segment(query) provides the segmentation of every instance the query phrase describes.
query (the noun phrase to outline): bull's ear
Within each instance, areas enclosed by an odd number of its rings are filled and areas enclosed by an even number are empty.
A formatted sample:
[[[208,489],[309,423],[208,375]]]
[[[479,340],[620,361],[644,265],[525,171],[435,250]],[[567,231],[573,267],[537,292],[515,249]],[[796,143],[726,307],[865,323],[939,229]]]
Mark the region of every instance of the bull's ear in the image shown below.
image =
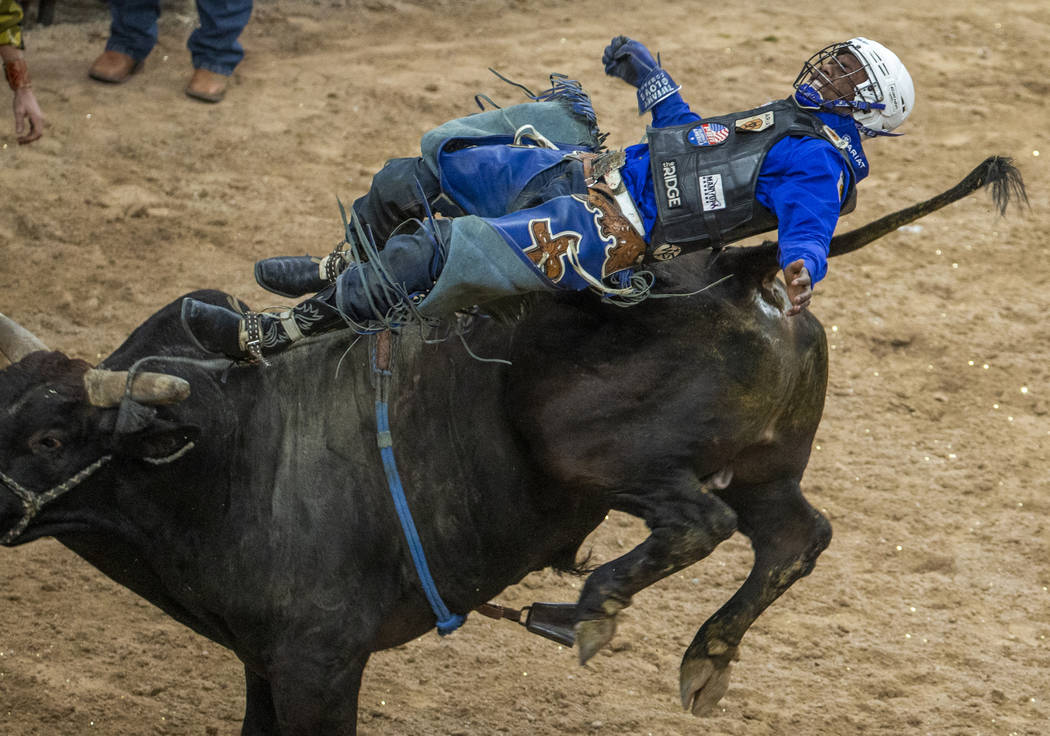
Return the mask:
[[[173,423],[165,420],[155,418],[149,424],[133,432],[115,434],[115,447],[121,455],[135,457],[156,464],[161,464],[174,461],[191,450],[200,434],[200,428],[194,425]]]

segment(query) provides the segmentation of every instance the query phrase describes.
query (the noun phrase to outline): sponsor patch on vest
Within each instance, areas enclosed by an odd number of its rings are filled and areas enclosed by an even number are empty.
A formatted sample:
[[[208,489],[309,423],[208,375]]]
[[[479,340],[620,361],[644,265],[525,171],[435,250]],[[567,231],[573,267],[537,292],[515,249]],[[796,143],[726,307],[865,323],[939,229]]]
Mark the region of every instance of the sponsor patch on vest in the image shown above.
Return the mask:
[[[729,130],[727,126],[717,123],[702,123],[689,131],[688,138],[694,145],[701,146],[712,146],[721,144],[729,137]]]
[[[676,160],[673,159],[662,162],[662,175],[666,205],[668,209],[674,209],[682,206],[681,194],[679,186]]]
[[[680,255],[682,251],[681,247],[677,245],[664,243],[658,246],[652,251],[652,256],[655,260],[664,261],[673,259]]]
[[[774,125],[774,114],[772,110],[768,112],[734,121],[735,130],[747,132],[759,132],[771,127]]]
[[[847,144],[847,142],[835,132],[832,128],[825,124],[822,128],[822,131],[829,141],[837,148],[841,150],[845,148]]]
[[[712,175],[703,175],[699,178],[702,206],[704,211],[711,211],[725,209],[726,204],[723,192],[722,179],[721,174],[714,174]]]

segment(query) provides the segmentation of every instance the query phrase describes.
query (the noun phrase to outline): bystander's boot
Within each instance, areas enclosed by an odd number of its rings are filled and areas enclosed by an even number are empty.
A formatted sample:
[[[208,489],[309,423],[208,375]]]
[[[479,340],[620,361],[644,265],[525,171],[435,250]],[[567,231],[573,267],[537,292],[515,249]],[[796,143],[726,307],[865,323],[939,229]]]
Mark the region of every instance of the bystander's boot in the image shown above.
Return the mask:
[[[224,74],[202,68],[196,68],[185,90],[186,96],[208,103],[217,103],[223,100],[230,77]]]
[[[307,294],[315,293],[334,283],[337,277],[350,263],[350,250],[334,250],[322,258],[308,256],[283,256],[264,259],[257,262],[254,269],[256,281],[263,289],[288,298],[299,298]]]
[[[89,69],[89,77],[98,81],[114,84],[122,83],[142,68],[143,61],[135,59],[126,54],[111,50],[105,50],[93,63]]]

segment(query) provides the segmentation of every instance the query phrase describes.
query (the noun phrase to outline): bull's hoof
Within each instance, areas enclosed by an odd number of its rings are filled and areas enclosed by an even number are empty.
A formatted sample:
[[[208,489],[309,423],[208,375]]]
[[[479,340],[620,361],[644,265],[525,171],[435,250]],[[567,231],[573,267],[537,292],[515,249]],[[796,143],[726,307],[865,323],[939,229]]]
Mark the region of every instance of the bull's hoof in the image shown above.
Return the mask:
[[[616,620],[614,616],[597,619],[578,621],[575,626],[575,640],[578,648],[580,665],[584,664],[612,639],[616,629]]]
[[[704,716],[713,714],[714,708],[727,691],[730,678],[730,660],[735,657],[737,649],[734,647],[725,655],[701,657],[684,661],[680,670],[680,691],[683,708],[692,712],[694,716]]]

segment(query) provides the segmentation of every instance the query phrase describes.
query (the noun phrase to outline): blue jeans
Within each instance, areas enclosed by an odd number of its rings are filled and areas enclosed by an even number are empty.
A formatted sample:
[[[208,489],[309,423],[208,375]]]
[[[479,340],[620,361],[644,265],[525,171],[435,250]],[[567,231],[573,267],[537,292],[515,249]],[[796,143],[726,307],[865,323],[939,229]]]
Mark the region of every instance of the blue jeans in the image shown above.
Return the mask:
[[[245,51],[237,40],[251,16],[252,0],[196,0],[200,24],[190,35],[187,45],[191,53],[193,66],[228,76],[242,59]],[[160,13],[160,0],[110,0],[111,20],[110,36],[105,48],[130,56],[137,61],[144,60],[156,44],[158,33],[157,19]]]

